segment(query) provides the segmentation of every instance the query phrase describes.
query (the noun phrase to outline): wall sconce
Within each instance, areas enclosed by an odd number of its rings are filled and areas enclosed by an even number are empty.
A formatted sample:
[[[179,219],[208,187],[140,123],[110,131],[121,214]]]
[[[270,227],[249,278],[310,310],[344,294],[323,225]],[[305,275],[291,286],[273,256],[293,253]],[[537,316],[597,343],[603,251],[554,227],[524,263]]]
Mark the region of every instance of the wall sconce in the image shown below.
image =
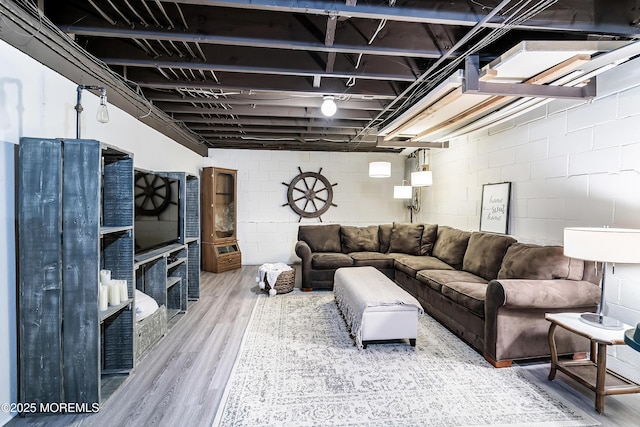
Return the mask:
[[[332,117],[337,111],[337,106],[334,100],[334,96],[324,96],[323,98],[323,102],[321,106],[321,112],[327,117]]]
[[[76,138],[79,139],[81,138],[81,125],[80,116],[83,110],[81,102],[82,94],[82,90],[86,89],[89,90],[100,90],[100,103],[97,111],[96,118],[100,123],[107,123],[109,120],[109,116],[107,108],[107,103],[106,88],[98,86],[78,85],[77,90],[77,103],[75,107],[74,107],[77,113],[76,116],[77,123],[76,130]]]
[[[394,199],[412,199],[413,197],[413,187],[409,185],[404,185],[409,183],[405,180],[403,180],[402,185],[398,186],[394,186],[394,196],[393,194]]]
[[[391,176],[391,163],[384,161],[378,161],[374,162],[369,162],[369,177],[376,178],[387,178]]]

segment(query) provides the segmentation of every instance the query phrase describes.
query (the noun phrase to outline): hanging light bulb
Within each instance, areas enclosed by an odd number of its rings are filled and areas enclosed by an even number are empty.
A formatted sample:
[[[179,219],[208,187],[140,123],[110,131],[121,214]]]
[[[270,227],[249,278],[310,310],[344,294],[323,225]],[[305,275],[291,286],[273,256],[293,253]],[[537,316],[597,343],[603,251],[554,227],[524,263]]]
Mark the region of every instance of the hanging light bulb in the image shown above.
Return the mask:
[[[100,103],[97,111],[96,118],[98,122],[103,123],[109,123],[109,116],[107,108],[107,102],[106,89],[101,89]]]
[[[323,102],[321,106],[321,112],[327,117],[332,117],[337,111],[337,106],[334,100],[334,96],[324,96],[323,98]]]

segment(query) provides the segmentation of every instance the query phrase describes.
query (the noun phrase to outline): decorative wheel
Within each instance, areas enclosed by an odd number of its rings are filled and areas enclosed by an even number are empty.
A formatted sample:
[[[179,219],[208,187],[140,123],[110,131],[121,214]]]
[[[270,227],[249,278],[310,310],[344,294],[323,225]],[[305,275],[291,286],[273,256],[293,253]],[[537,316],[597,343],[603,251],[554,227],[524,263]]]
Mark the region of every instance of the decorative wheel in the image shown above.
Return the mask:
[[[299,222],[302,217],[309,218],[318,218],[322,221],[321,216],[332,206],[338,206],[332,202],[333,196],[333,188],[337,183],[332,184],[321,174],[322,168],[317,172],[304,172],[298,167],[300,173],[288,184],[284,182],[282,184],[288,186],[287,195],[288,202],[281,206],[290,206],[293,211],[300,215]]]
[[[172,195],[170,182],[167,178],[152,174],[148,174],[143,172],[138,172],[135,177],[135,210],[137,215],[148,216],[157,216],[163,212],[171,203],[171,197]]]

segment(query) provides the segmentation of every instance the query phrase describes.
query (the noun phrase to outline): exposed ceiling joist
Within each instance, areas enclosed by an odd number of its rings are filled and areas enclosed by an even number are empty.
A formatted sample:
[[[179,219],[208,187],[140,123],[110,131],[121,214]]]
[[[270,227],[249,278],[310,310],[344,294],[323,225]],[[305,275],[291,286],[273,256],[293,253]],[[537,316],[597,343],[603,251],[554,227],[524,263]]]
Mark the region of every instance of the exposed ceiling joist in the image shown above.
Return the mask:
[[[402,75],[398,74],[377,74],[362,72],[355,70],[348,72],[338,72],[331,70],[323,72],[319,70],[307,70],[287,68],[274,68],[242,66],[234,66],[222,64],[209,63],[205,64],[187,61],[162,61],[135,59],[113,58],[104,58],[102,61],[111,66],[135,67],[155,69],[160,68],[178,68],[190,70],[236,73],[264,74],[268,75],[308,77],[311,78],[318,76],[325,78],[344,79],[355,78],[365,80],[398,81],[411,82],[415,80],[415,76],[411,74]]]
[[[356,18],[380,20],[385,19],[406,22],[413,22],[427,24],[464,26],[471,27],[477,24],[486,14],[485,10],[490,9],[479,5],[475,9],[457,10],[447,7],[453,2],[441,1],[435,1],[425,2],[424,7],[407,6],[390,8],[386,5],[359,3],[356,8],[339,2],[316,0],[222,0],[215,2],[217,6],[224,7],[294,13],[304,13],[327,16],[332,15],[345,18]],[[629,22],[624,24],[575,20],[579,8],[567,8],[554,11],[553,19],[530,19],[516,26],[517,29],[529,29],[549,31],[568,31],[617,34],[631,36],[638,36],[637,29],[631,26]],[[161,0],[165,2],[198,5],[204,5],[211,4],[211,0]],[[484,25],[489,28],[500,27],[504,21],[501,17],[497,17]]]
[[[191,43],[198,43],[229,46],[306,51],[347,54],[358,54],[362,53],[368,55],[396,57],[408,57],[434,59],[440,57],[441,52],[437,50],[424,50],[378,47],[365,44],[357,45],[334,44],[328,45],[320,43],[304,42],[292,40],[286,41],[275,39],[265,39],[251,38],[239,36],[233,37],[164,31],[156,31],[144,29],[139,29],[108,27],[104,28],[94,27],[87,27],[70,25],[62,27],[65,32],[78,36],[103,37],[125,39],[162,40]]]
[[[479,79],[494,78],[487,83],[502,85],[496,89],[517,93],[509,84],[520,84],[531,76],[502,76],[513,50],[522,40],[539,40],[538,45],[557,46],[575,41],[632,40],[640,36],[640,29],[630,24],[638,14],[624,3],[599,0],[496,0],[489,7],[483,2],[463,0],[416,1],[412,0],[304,0],[177,0],[40,0],[41,11],[32,0],[0,1],[0,12],[20,8],[31,21],[26,25],[8,13],[3,23],[21,22],[16,32],[42,41],[44,48],[27,46],[3,26],[0,35],[33,54],[50,47],[58,55],[36,55],[44,64],[80,83],[108,86],[109,101],[148,122],[151,117],[162,117],[167,126],[154,126],[170,135],[193,137],[204,147],[299,149],[334,151],[373,151],[402,152],[400,144],[447,142],[449,137],[491,122],[484,118],[500,113],[500,119],[538,105],[546,100],[523,97],[463,93],[459,83],[459,95],[434,90],[464,79],[463,73],[450,78],[466,56],[477,54],[483,67]],[[320,105],[324,95],[334,96],[339,110],[333,120],[320,116]],[[558,80],[541,79],[537,86],[575,86],[582,82],[561,75]],[[611,64],[589,69],[603,49],[579,68],[585,81]],[[526,62],[539,67],[537,75],[557,64],[535,57]],[[125,85],[138,98],[133,109],[120,93]],[[377,130],[393,147],[375,147]],[[555,97],[557,88],[536,89],[535,96],[550,91]],[[435,108],[430,103],[442,97],[447,97]],[[496,76],[494,63],[502,63]],[[262,140],[247,143],[248,136]],[[82,72],[68,72],[74,66]],[[479,98],[469,103],[467,96]]]

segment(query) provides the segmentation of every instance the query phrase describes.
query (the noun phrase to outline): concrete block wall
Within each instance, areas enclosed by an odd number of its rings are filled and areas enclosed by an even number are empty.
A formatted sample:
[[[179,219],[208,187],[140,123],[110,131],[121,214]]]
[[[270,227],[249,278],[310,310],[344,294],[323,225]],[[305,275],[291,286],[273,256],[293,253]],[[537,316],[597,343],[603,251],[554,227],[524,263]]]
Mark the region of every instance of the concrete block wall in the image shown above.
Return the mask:
[[[599,93],[592,101],[552,101],[537,109],[496,126],[450,141],[450,148],[431,151],[431,166],[434,176],[434,186],[421,190],[427,202],[419,216],[420,221],[451,225],[466,230],[479,230],[482,184],[512,181],[510,233],[520,241],[541,244],[563,244],[563,228],[570,226],[605,226],[628,228],[640,228],[640,101],[640,61],[636,60],[598,76]],[[607,275],[606,297],[608,314],[634,326],[640,322],[640,265],[617,265],[613,274],[610,266]],[[640,379],[640,354],[626,346],[616,346],[609,349],[613,359],[612,366],[634,379]]]
[[[337,204],[322,215],[322,223],[334,223],[363,226],[373,224],[409,221],[408,211],[405,207],[406,201],[393,199],[393,185],[400,185],[404,175],[404,157],[393,154],[365,153],[279,151],[259,150],[228,150],[210,149],[208,154],[214,166],[238,170],[238,238],[245,265],[257,265],[268,262],[300,262],[294,251],[299,224],[320,224],[318,218],[304,218],[299,222],[300,217],[288,206],[281,206],[287,202],[287,185],[300,173],[298,167],[304,172],[317,172],[322,168],[321,174],[326,177],[333,186],[333,203]],[[389,161],[392,165],[392,176],[388,178],[369,178],[368,163],[372,161]]]

